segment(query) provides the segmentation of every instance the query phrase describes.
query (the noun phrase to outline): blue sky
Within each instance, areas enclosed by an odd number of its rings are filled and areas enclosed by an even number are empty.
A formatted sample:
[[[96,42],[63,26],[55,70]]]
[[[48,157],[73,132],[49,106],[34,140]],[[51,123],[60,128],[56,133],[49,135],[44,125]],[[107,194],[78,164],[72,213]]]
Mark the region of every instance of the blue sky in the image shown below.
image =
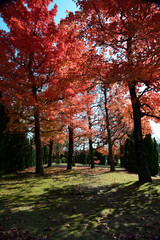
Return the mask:
[[[55,19],[57,23],[59,22],[61,18],[65,18],[66,14],[65,11],[67,10],[73,12],[77,10],[76,5],[72,0],[54,0],[54,3],[51,4],[51,6],[53,6],[55,2],[56,3],[58,7],[58,10],[57,15]],[[7,30],[7,28],[2,19],[1,17],[0,19],[0,29]]]
[[[58,10],[56,18],[56,21],[58,21],[62,18],[65,18],[66,14],[65,13],[66,10],[73,12],[77,10],[76,5],[72,0],[55,0],[54,3],[56,3],[58,6]]]

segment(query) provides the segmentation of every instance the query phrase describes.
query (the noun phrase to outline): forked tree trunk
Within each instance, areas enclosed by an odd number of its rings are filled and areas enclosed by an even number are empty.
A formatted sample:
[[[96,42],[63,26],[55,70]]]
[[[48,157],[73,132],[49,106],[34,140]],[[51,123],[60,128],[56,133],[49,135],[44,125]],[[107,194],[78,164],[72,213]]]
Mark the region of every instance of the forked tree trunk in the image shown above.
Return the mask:
[[[36,154],[36,173],[39,174],[43,175],[43,168],[42,153],[41,141],[40,136],[40,127],[39,118],[39,114],[38,110],[35,110],[34,116],[35,122],[35,138]]]
[[[54,141],[50,140],[49,147],[49,156],[48,163],[48,167],[51,167],[52,165],[52,156],[53,146],[53,142]]]
[[[69,131],[69,142],[68,157],[67,166],[67,170],[71,170],[72,169],[73,157],[73,128],[71,125],[68,127]]]
[[[111,134],[110,126],[109,115],[107,105],[107,90],[104,86],[104,93],[105,101],[105,105],[106,121],[106,125],[108,137],[108,144],[109,150],[109,154],[108,158],[109,156],[110,171],[113,172],[115,171],[115,167],[113,155],[112,145]]]
[[[148,167],[146,163],[144,150],[144,146],[142,134],[141,123],[141,117],[140,102],[136,95],[136,92],[135,85],[133,84],[129,86],[130,95],[131,99],[133,112],[134,124],[134,132],[135,146],[135,150],[137,165],[139,180],[139,182],[143,183],[152,181],[150,173]]]

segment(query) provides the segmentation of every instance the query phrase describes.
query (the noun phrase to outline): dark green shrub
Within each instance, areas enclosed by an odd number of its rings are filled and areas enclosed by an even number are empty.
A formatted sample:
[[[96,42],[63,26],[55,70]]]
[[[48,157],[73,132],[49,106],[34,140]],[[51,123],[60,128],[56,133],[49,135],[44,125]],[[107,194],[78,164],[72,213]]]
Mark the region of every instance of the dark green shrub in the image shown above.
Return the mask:
[[[1,177],[4,173],[5,171],[4,167],[5,169],[6,155],[6,146],[5,135],[5,131],[7,127],[8,121],[9,123],[9,118],[6,110],[5,107],[1,101],[0,103],[0,175]],[[0,101],[1,99],[1,91],[0,93]]]
[[[159,165],[158,160],[158,155],[157,144],[155,139],[153,140],[152,141],[151,134],[147,134],[145,138],[144,139],[145,156],[146,158],[147,163],[151,176],[154,176],[158,174],[158,169]]]
[[[48,162],[49,154],[48,149],[46,145],[44,146],[43,146],[42,150],[43,162],[44,164],[48,164]]]
[[[10,173],[15,172],[18,170],[23,170],[28,167],[30,167],[33,165],[34,157],[33,149],[31,141],[30,141],[24,133],[14,133],[8,132],[6,136],[6,158],[7,160],[5,162],[5,173]]]
[[[130,172],[135,172],[136,174],[137,170],[136,156],[135,153],[135,143],[133,135],[133,134],[134,133],[130,134],[128,139],[126,140],[125,144],[124,149],[123,164],[126,170]]]
[[[146,161],[150,172],[151,176],[154,176],[158,174],[158,153],[156,139],[152,140],[151,135],[152,134],[147,134],[145,138],[144,139],[144,149]],[[125,142],[123,160],[123,164],[126,170],[130,172],[134,172],[137,173],[137,166],[135,150],[135,143],[133,135],[133,132]]]

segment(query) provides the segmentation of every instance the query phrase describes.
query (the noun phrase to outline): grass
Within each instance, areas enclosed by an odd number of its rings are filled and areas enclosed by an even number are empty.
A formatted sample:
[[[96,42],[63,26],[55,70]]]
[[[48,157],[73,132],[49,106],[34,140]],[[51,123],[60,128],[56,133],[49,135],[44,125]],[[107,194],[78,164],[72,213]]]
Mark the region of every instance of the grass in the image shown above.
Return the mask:
[[[50,240],[69,240],[74,239],[78,240],[113,239],[131,239],[124,236],[132,237],[132,239],[154,239],[150,236],[160,236],[160,177],[153,178],[153,183],[148,183],[141,185],[137,184],[138,177],[134,174],[129,174],[121,169],[117,169],[115,173],[110,173],[108,168],[104,167],[98,167],[92,170],[87,167],[75,167],[70,171],[66,171],[64,166],[46,168],[44,177],[36,176],[32,168],[18,174],[6,175],[0,179],[0,226],[9,229],[15,227],[20,231],[30,231],[37,236],[46,236]]]

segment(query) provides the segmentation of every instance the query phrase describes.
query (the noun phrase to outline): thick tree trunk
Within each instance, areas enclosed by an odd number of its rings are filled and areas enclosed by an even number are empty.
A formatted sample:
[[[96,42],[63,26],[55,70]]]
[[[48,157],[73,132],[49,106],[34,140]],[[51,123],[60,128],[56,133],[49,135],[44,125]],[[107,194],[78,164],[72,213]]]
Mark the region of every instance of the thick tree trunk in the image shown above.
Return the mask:
[[[134,126],[134,131],[135,147],[135,151],[137,163],[138,173],[139,178],[139,182],[145,183],[146,182],[150,182],[152,181],[151,176],[146,163],[145,158],[144,150],[142,133],[141,122],[141,116],[142,118],[141,109],[140,110],[141,106],[139,99],[136,94],[136,83],[133,82],[129,83],[129,89],[132,105],[133,112]],[[131,65],[129,66],[133,66],[132,49],[132,38],[130,35],[127,40],[127,51],[128,63]]]
[[[49,147],[49,156],[48,163],[48,167],[51,167],[52,165],[52,156],[53,146],[53,142],[54,141],[50,140]]]
[[[109,154],[108,158],[109,156],[110,171],[113,172],[115,171],[115,167],[113,155],[112,145],[111,134],[110,126],[109,115],[107,105],[107,90],[104,86],[104,93],[105,101],[105,105],[106,121],[106,125],[108,137],[108,144],[109,150]]]
[[[69,142],[68,157],[67,166],[67,170],[71,170],[72,169],[73,159],[73,128],[71,125],[68,127],[69,131]]]
[[[134,122],[134,129],[135,149],[137,164],[139,180],[139,182],[143,183],[152,181],[151,176],[146,163],[145,158],[144,147],[142,134],[141,123],[141,117],[140,102],[136,95],[135,83],[128,86],[130,87],[129,88],[132,105]]]
[[[43,168],[42,153],[41,143],[40,134],[40,127],[39,118],[39,114],[38,110],[35,110],[34,118],[35,120],[35,138],[36,154],[36,173],[39,174],[43,175]]]

